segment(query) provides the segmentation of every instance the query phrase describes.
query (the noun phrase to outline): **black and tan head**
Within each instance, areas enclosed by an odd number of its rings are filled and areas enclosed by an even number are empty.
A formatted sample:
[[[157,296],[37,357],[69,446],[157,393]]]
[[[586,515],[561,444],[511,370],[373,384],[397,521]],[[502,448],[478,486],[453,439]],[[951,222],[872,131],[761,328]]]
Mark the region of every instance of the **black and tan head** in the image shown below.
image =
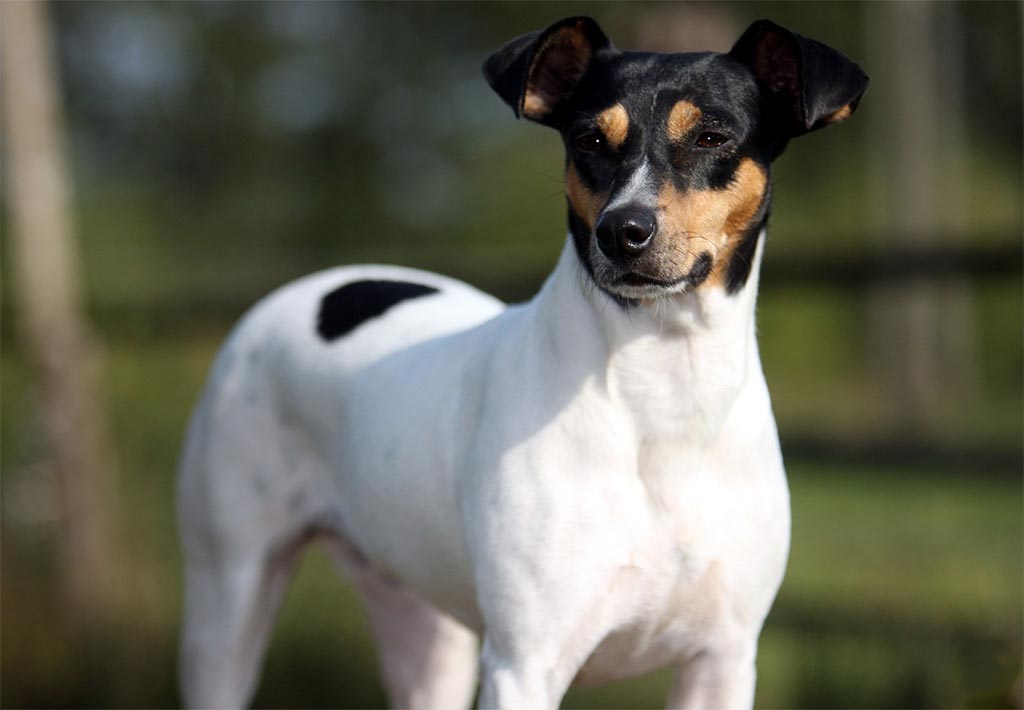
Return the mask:
[[[520,116],[559,130],[566,148],[566,183],[570,228],[580,260],[599,288],[626,303],[693,289],[723,288],[728,293],[738,292],[747,281],[756,244],[768,216],[771,190],[770,165],[791,138],[843,120],[854,112],[869,80],[859,67],[837,51],[764,20],[753,23],[728,53],[661,54],[617,50],[591,18],[573,17],[511,41],[488,59],[483,70],[490,85]]]

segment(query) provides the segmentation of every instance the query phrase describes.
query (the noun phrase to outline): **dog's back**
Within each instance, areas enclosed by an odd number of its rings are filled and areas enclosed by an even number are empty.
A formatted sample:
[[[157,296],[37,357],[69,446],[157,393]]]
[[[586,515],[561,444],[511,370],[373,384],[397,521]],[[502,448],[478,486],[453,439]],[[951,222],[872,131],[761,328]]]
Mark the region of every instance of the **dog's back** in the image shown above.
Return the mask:
[[[183,686],[196,694],[185,699],[189,704],[235,706],[243,699],[218,689],[252,687],[255,662],[248,659],[260,655],[265,628],[300,546],[313,535],[325,535],[351,568],[363,562],[343,531],[345,514],[358,516],[360,511],[343,511],[338,489],[346,479],[330,460],[342,457],[360,466],[357,452],[337,453],[330,448],[357,446],[370,457],[381,450],[374,443],[346,435],[344,423],[366,412],[367,401],[349,393],[367,379],[364,373],[400,351],[471,329],[503,312],[503,303],[460,282],[434,274],[399,267],[361,266],[338,268],[305,277],[270,294],[244,316],[219,353],[188,428],[179,474],[179,528],[186,559],[186,604],[193,610],[183,630],[181,669]],[[232,669],[239,677],[222,679],[213,687],[203,687],[201,667],[215,656],[240,656],[245,657]],[[254,574],[278,576],[281,581],[245,610],[244,600]],[[413,375],[403,380],[405,388],[422,389],[438,383],[418,382]],[[231,647],[236,641],[251,645],[246,650]],[[382,381],[399,387],[394,375]]]

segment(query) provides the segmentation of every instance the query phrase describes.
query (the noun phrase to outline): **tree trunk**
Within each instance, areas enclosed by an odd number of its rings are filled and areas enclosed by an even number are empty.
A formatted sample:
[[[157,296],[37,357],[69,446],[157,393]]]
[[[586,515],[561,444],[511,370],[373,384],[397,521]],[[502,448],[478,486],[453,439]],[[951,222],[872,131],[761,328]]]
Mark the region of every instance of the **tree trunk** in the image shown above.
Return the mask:
[[[37,368],[51,457],[61,485],[60,563],[69,611],[85,623],[107,610],[113,588],[114,556],[111,537],[111,472],[104,413],[98,394],[98,363],[83,305],[78,273],[79,261],[71,226],[69,172],[66,164],[61,106],[48,15],[40,2],[0,2],[0,55],[3,69],[2,93],[7,201],[12,224],[7,234],[18,326],[25,355]]]
[[[873,163],[869,202],[869,232],[888,241],[874,245],[879,251],[926,250],[940,246],[940,236],[965,230],[963,117],[957,109],[962,88],[957,69],[961,41],[952,6],[925,2],[869,3],[864,7],[870,73],[877,79],[867,99],[873,106],[871,128]],[[973,392],[973,314],[969,286],[964,280],[937,281],[922,278],[874,286],[869,295],[869,348],[878,380],[883,383],[896,424],[904,434],[922,436],[935,428],[937,417]]]

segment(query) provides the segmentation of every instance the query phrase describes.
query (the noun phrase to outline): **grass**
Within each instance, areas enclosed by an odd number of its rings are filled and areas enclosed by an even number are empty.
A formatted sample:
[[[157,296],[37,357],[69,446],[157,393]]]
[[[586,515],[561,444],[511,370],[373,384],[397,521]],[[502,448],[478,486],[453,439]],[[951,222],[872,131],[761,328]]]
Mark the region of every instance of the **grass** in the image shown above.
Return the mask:
[[[762,639],[759,660],[759,707],[1006,706],[1021,664],[1022,588],[1022,486],[1020,478],[989,476],[977,469],[939,476],[929,471],[791,461],[789,465],[794,519],[793,548],[787,577]],[[3,499],[3,625],[0,629],[0,705],[6,707],[77,706],[175,706],[174,649],[180,604],[180,573],[173,518],[173,470],[184,423],[221,333],[190,332],[156,339],[118,338],[107,346],[106,390],[118,452],[117,520],[126,594],[118,617],[92,633],[80,634],[62,610],[55,561],[55,487],[45,464],[26,367],[5,345],[0,427]],[[356,600],[320,552],[306,557],[284,602],[256,706],[365,707],[383,703],[368,633]],[[671,681],[670,672],[595,689],[572,689],[564,707],[659,707]]]
[[[890,617],[923,624],[964,624],[982,628],[1020,628],[1021,612],[1004,615],[1020,603],[1021,564],[1012,562],[1021,550],[1021,484],[972,479],[972,471],[963,471],[961,476],[930,476],[928,472],[893,469],[866,470],[847,466],[815,467],[797,464],[789,466],[794,512],[792,556],[802,564],[791,566],[781,603],[796,605],[825,603],[837,609],[856,607],[884,618]]]

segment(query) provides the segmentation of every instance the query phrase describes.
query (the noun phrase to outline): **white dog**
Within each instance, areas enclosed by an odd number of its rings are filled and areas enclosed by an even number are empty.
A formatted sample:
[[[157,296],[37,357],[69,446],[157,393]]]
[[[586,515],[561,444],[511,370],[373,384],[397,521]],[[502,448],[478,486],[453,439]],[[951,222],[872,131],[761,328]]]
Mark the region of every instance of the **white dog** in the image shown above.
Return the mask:
[[[404,268],[367,266],[335,269],[300,280],[272,294],[245,316],[221,351],[191,423],[180,476],[180,523],[186,561],[186,607],[181,653],[182,698],[193,707],[240,707],[250,700],[276,608],[299,549],[314,536],[331,542],[366,603],[389,699],[395,706],[453,708],[471,704],[479,671],[481,707],[555,707],[572,682],[600,682],[673,665],[678,678],[668,703],[674,707],[744,708],[753,704],[757,637],[783,577],[789,542],[788,494],[775,426],[755,340],[754,306],[770,196],[770,165],[790,138],[849,117],[868,84],[864,72],[838,52],[763,20],[752,25],[728,54],[656,54],[619,51],[590,18],[571,18],[512,41],[486,61],[485,77],[516,114],[557,129],[564,137],[570,237],[550,278],[532,302],[511,308],[460,282]]]

